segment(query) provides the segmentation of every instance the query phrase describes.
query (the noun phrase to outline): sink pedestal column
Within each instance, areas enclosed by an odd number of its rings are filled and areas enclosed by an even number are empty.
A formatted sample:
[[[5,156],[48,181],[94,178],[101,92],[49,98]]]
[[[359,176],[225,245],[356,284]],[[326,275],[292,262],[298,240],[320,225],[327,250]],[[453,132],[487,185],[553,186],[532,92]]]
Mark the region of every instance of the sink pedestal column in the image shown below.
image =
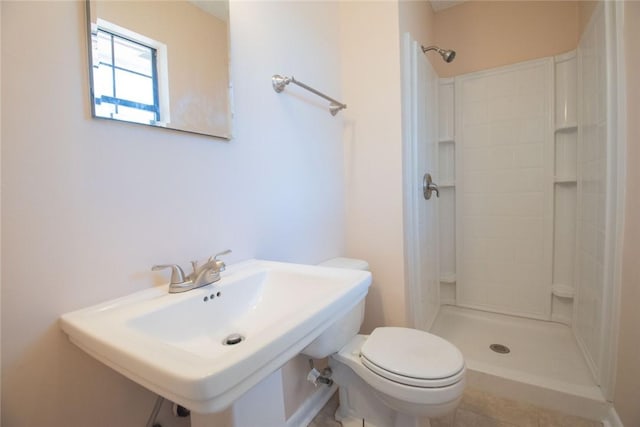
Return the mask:
[[[282,375],[281,369],[278,369],[236,400],[228,410],[222,413],[204,414],[191,413],[191,427],[285,427],[286,423],[283,394]]]

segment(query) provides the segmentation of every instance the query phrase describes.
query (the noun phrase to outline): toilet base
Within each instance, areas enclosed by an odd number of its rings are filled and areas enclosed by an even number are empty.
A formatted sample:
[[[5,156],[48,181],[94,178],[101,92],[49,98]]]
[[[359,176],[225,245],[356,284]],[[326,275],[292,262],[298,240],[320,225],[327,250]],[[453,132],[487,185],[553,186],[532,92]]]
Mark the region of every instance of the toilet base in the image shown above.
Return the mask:
[[[364,418],[364,426],[369,427],[431,427],[427,417],[418,417],[396,411],[387,406],[372,389],[368,384],[367,384],[347,366],[330,358],[329,363],[333,371],[332,377],[339,387],[338,391],[340,404],[335,414],[335,419],[341,422],[344,427],[362,427]]]

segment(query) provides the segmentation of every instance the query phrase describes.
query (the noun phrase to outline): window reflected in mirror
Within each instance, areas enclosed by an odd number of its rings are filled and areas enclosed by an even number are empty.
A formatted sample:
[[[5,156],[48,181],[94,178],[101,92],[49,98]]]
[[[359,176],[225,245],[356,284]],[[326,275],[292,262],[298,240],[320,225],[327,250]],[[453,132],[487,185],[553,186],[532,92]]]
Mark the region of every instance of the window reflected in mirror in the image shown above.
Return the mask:
[[[118,2],[108,1],[87,1],[90,35],[91,88],[93,117],[97,117],[186,131],[230,139],[231,125],[228,41],[228,6],[227,2],[186,0],[162,1]]]
[[[108,31],[104,26],[99,26],[93,35],[93,68],[95,112],[96,116],[153,125],[161,121],[158,91],[157,50],[150,46],[136,40],[132,40],[113,32]],[[161,118],[169,122],[168,117]]]

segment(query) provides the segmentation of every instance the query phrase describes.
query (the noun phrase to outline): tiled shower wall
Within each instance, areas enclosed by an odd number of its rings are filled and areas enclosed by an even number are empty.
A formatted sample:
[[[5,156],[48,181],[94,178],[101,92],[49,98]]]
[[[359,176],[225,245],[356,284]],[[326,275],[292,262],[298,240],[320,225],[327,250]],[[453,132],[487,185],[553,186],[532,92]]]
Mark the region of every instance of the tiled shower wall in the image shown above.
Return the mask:
[[[441,304],[450,304],[550,320],[570,324],[597,381],[607,393],[611,391],[612,315],[615,283],[614,272],[616,228],[620,191],[617,187],[619,163],[615,117],[616,55],[612,32],[616,23],[612,4],[600,3],[584,31],[577,50],[553,57],[441,80],[439,91],[439,182],[444,189],[439,205]]]
[[[553,58],[548,58],[456,78],[456,199],[456,301],[458,305],[539,318],[549,318],[551,310],[554,172],[553,167]]]
[[[579,287],[576,294],[575,323],[576,334],[598,378],[602,360],[603,336],[602,332],[605,298],[605,274],[604,257],[606,228],[607,144],[607,59],[606,55],[604,10],[601,6],[595,12],[581,39],[578,51],[579,71],[579,105],[581,105],[579,125],[578,165],[577,265],[576,274]]]

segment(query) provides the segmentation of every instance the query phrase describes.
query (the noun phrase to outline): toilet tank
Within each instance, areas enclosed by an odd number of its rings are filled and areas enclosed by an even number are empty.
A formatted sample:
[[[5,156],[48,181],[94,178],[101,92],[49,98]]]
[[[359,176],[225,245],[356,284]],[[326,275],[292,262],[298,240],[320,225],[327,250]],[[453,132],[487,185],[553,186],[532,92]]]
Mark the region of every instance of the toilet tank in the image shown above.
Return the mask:
[[[339,351],[343,347],[356,335],[358,334],[364,318],[365,298],[364,296],[359,300],[354,302],[353,307],[346,313],[335,320],[331,326],[300,352],[302,354],[315,359],[321,359]],[[369,270],[369,266],[367,262],[362,260],[347,258],[334,258],[319,264],[321,266],[335,268],[344,268],[362,270]]]

